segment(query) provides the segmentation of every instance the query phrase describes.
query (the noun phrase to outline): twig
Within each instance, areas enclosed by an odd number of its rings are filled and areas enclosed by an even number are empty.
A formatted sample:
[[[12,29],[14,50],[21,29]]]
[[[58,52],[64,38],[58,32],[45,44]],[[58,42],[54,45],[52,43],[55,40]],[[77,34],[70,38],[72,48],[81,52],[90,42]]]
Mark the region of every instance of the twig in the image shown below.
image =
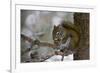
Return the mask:
[[[21,33],[21,38],[22,38],[27,41],[33,44],[34,47],[34,45],[45,46],[53,48],[56,48],[57,46],[53,44],[46,42],[40,42],[37,44],[38,43],[34,44],[35,42],[36,41],[32,41],[34,40],[30,38],[22,34]]]

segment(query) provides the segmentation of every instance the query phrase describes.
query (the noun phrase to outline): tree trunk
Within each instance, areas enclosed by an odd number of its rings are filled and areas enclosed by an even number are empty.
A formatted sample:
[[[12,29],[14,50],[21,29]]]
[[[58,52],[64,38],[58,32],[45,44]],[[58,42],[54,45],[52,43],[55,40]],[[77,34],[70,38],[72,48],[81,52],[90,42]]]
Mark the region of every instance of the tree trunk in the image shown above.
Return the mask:
[[[80,40],[79,45],[77,51],[74,56],[74,60],[84,60],[89,59],[89,13],[74,13],[74,23],[76,26],[80,26]]]

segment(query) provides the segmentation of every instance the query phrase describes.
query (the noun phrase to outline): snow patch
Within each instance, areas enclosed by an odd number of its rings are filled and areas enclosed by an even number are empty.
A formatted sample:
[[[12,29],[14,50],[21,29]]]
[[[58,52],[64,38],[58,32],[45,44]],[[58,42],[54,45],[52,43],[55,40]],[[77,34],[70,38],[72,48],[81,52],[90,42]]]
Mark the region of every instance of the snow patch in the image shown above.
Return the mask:
[[[50,62],[57,61],[61,61],[62,56],[60,55],[55,55],[45,61],[46,62]],[[71,54],[67,56],[64,56],[64,60],[62,61],[73,61],[73,54]]]

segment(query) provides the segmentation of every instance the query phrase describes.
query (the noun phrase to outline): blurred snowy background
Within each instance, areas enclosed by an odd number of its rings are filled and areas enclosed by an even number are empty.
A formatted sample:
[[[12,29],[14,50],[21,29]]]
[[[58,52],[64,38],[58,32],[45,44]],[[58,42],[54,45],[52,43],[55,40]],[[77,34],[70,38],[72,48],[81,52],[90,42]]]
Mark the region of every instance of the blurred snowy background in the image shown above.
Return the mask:
[[[74,20],[73,17],[73,13],[69,12],[64,12],[48,11],[42,11],[26,10],[21,10],[21,33],[33,39],[33,40],[37,39],[41,41],[51,43],[53,44],[52,33],[54,25],[56,25],[56,26],[60,24],[63,20],[72,22],[73,24]],[[46,48],[42,48],[38,51],[39,55],[40,56],[45,57],[47,54],[53,51],[53,49],[50,49],[50,50]],[[58,56],[54,56],[47,60],[45,61],[60,61],[61,57],[62,56],[56,55]],[[21,49],[28,48],[29,48],[29,43],[24,43],[20,42],[22,43],[21,45],[25,44],[23,45],[25,46],[21,46]],[[66,55],[65,60],[73,60],[73,55],[69,55],[71,56],[67,56]],[[27,55],[28,54],[24,55],[25,56],[20,58],[28,59],[27,57],[30,57]]]

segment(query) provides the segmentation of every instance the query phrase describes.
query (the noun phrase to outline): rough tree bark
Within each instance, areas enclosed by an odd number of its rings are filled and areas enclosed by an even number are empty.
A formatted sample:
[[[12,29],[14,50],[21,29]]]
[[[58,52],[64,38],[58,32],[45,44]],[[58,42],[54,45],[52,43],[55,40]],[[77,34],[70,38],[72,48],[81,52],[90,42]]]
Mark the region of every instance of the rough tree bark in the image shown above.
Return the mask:
[[[89,13],[74,13],[74,22],[76,26],[80,26],[80,40],[79,45],[77,51],[74,56],[74,60],[84,60],[89,59],[89,48],[90,50],[89,45]]]

